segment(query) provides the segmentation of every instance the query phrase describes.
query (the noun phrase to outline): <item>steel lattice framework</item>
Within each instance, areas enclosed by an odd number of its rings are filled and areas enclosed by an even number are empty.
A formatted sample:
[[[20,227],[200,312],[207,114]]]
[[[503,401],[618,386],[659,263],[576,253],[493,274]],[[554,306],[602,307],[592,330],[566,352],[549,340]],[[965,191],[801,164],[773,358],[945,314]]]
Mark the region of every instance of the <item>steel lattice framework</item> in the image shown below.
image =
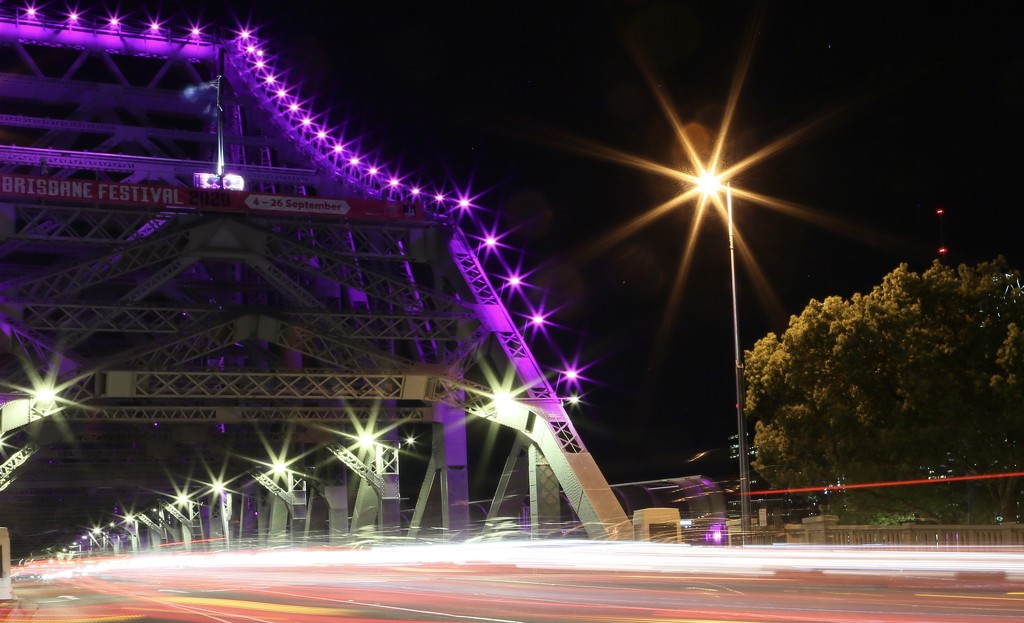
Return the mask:
[[[441,200],[422,201],[418,190],[387,182],[339,142],[332,145],[273,88],[273,76],[263,63],[262,44],[245,31],[215,38],[129,28],[126,24],[28,16],[21,11],[0,16],[1,127],[15,139],[0,147],[0,361],[3,449],[0,489],[33,465],[30,456],[48,443],[38,432],[53,421],[80,435],[74,423],[203,424],[220,428],[281,424],[315,427],[301,447],[306,456],[327,457],[373,487],[381,504],[397,501],[397,463],[379,474],[370,458],[354,470],[355,453],[338,444],[347,432],[379,428],[382,442],[402,423],[429,426],[434,442],[429,466],[445,479],[441,487],[421,486],[414,522],[424,521],[428,500],[443,495],[445,529],[467,529],[465,417],[489,419],[530,447],[531,482],[554,479],[591,538],[630,538],[629,522],[486,274],[469,241]],[[347,477],[323,468],[301,475],[326,495]],[[537,495],[533,512],[552,512],[549,491]],[[288,500],[264,475],[248,480]],[[225,175],[243,178],[246,188],[231,188]],[[221,107],[211,116],[211,88]]]

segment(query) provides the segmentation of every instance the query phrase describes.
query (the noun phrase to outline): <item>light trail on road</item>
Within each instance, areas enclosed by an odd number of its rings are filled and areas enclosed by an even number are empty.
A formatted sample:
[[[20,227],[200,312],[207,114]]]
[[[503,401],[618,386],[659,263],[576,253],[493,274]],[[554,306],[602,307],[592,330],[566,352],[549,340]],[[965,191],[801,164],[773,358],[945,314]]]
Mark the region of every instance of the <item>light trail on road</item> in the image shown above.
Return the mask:
[[[1024,619],[1024,551],[878,550],[782,546],[746,548],[707,548],[643,543],[537,542],[381,547],[358,549],[327,548],[140,555],[35,565],[15,573],[39,573],[43,581],[14,583],[18,602],[0,605],[0,621],[7,623],[103,623],[126,620],[147,623],[295,623],[358,622],[561,623],[573,622],[700,623],[1018,623]]]

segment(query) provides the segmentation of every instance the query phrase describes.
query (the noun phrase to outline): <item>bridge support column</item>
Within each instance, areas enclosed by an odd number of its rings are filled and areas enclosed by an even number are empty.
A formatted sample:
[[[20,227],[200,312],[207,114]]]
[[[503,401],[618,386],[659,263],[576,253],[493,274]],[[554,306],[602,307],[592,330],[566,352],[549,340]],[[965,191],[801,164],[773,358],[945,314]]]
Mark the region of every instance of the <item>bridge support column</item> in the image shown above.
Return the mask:
[[[259,527],[259,490],[256,482],[247,482],[243,486],[240,497],[238,515],[238,541],[242,542],[248,539],[258,539],[261,534]]]
[[[200,530],[209,540],[209,548],[226,548],[230,546],[231,538],[231,521],[233,513],[233,495],[226,491],[213,492],[208,499],[208,506],[200,507],[200,518],[202,517],[205,510],[206,520],[205,530],[202,526],[202,520],[200,519]]]
[[[155,552],[159,551],[164,540],[163,534],[163,530],[156,527],[151,527],[147,526],[147,544],[150,550]]]
[[[270,516],[272,505],[272,497],[267,491],[259,490],[255,501],[256,509],[257,537],[257,542],[259,547],[266,547],[269,540],[270,528]]]
[[[397,434],[397,429],[391,428],[374,445],[374,452],[375,458],[374,471],[382,481],[383,487],[380,498],[379,526],[380,534],[384,536],[400,536],[402,528],[401,521],[399,467],[399,458]]]
[[[377,519],[379,500],[378,496],[366,478],[360,478],[354,505],[352,523],[352,533],[365,535],[373,530]]]
[[[185,521],[180,521],[181,540],[184,544],[186,551],[192,551],[192,544],[195,537],[194,532],[194,527],[193,523],[195,515],[193,508],[194,503],[190,502],[185,505],[181,514]]]
[[[512,527],[519,528],[526,525],[528,518],[524,517],[529,486],[527,474],[529,468],[523,464],[527,461],[524,447],[529,443],[522,434],[518,434],[511,448],[493,497],[489,506],[484,528],[484,535]]]
[[[455,535],[465,536],[469,526],[469,506],[465,411],[440,403],[435,403],[432,430],[431,454],[417,501],[409,531],[409,537],[416,537],[428,519],[440,515],[440,526],[442,537],[447,539]]]
[[[225,537],[224,530],[222,493],[214,493],[209,498],[209,502],[207,508],[207,522],[206,531],[210,549],[216,547],[215,543]]]
[[[190,551],[191,541],[187,532],[187,529],[173,512],[164,505],[157,512],[159,524],[163,529],[169,543],[184,544],[186,550]]]
[[[140,542],[139,543],[138,525],[134,522],[127,522],[125,528],[127,537],[129,541],[132,554],[138,554]]]
[[[199,523],[199,504],[193,500],[188,500],[175,505],[168,503],[164,503],[164,509],[177,521],[178,531],[180,534],[180,540],[183,544],[186,551],[192,551],[193,547],[193,542],[197,536],[202,539],[201,529],[201,525],[197,526]],[[195,534],[198,526],[199,534]]]
[[[530,444],[528,448],[530,493],[531,531],[532,536],[539,536],[542,528],[560,527],[561,519],[561,498],[559,481],[546,459],[535,444]]]
[[[220,521],[220,528],[223,539],[223,547],[227,549],[230,545],[230,526],[233,513],[233,495],[225,491],[220,494],[218,502],[219,515]]]
[[[323,496],[328,505],[329,544],[337,544],[349,533],[348,508],[348,487],[344,485],[325,486]]]
[[[286,473],[278,475],[278,480],[282,475],[285,481],[283,486],[272,476],[259,471],[252,472],[253,479],[263,487],[260,507],[259,526],[261,533],[265,527],[267,542],[277,544],[286,543],[290,537],[295,542],[300,542],[306,533],[307,523],[307,483],[305,479],[286,469]],[[269,523],[263,523],[263,517],[269,513]]]
[[[308,509],[307,484],[305,480],[300,479],[296,482],[291,483],[291,487],[289,491],[291,499],[289,512],[291,520],[290,523],[290,531],[293,544],[304,544],[308,535]]]
[[[274,495],[268,495],[269,513],[269,521],[266,528],[267,540],[267,545],[280,545],[286,543],[288,539],[288,520],[290,515],[288,505],[281,499]]]
[[[468,471],[466,429],[466,417],[464,411],[441,403],[435,403],[434,439],[441,439],[440,457],[443,468],[440,473],[441,478],[442,522],[446,537],[452,534],[464,535],[470,526]]]

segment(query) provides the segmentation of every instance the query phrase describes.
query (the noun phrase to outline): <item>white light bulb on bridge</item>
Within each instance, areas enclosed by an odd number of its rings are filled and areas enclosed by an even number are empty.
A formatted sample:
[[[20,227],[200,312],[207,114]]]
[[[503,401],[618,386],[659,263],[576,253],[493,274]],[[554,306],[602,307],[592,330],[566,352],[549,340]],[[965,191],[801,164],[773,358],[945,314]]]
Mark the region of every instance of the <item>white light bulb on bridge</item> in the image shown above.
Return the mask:
[[[37,388],[34,392],[34,397],[37,402],[41,404],[52,404],[55,400],[57,395],[53,388],[47,387],[43,387],[41,388]]]
[[[526,409],[521,404],[517,402],[512,394],[508,392],[499,392],[494,395],[493,406],[497,415],[502,416],[509,417],[521,414]]]

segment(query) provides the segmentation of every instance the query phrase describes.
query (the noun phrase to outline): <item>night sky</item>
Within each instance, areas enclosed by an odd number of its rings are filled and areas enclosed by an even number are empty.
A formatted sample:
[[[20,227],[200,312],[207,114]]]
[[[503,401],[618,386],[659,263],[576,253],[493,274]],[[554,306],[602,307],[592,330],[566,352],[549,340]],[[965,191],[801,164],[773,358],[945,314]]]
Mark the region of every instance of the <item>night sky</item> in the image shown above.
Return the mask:
[[[810,300],[868,291],[901,262],[923,271],[947,245],[946,263],[973,263],[1004,254],[1016,268],[1023,264],[1016,193],[1024,93],[1023,9],[983,5],[948,9],[926,3],[814,2],[400,2],[346,3],[326,14],[318,2],[255,2],[239,18],[252,21],[307,97],[350,137],[359,136],[397,170],[447,187],[472,188],[480,217],[522,253],[506,257],[536,288],[529,290],[532,303],[555,311],[550,339],[533,342],[541,363],[558,366],[550,341],[567,357],[584,365],[583,404],[570,409],[575,425],[611,482],[691,474],[690,455],[726,445],[735,428],[732,327],[727,236],[723,220],[711,213],[703,223],[676,307],[667,305],[696,207],[688,203],[605,245],[633,221],[685,189],[675,179],[597,156],[611,152],[668,167],[691,170],[659,99],[666,101],[706,158],[721,125],[732,87],[741,85],[723,156],[727,167],[769,147],[770,153],[732,178],[733,186],[796,206],[787,213],[742,197],[735,202],[735,227],[764,281],[760,288],[741,252],[738,267],[740,346],[746,350],[769,331],[782,332]],[[203,19],[227,12],[207,2]]]

